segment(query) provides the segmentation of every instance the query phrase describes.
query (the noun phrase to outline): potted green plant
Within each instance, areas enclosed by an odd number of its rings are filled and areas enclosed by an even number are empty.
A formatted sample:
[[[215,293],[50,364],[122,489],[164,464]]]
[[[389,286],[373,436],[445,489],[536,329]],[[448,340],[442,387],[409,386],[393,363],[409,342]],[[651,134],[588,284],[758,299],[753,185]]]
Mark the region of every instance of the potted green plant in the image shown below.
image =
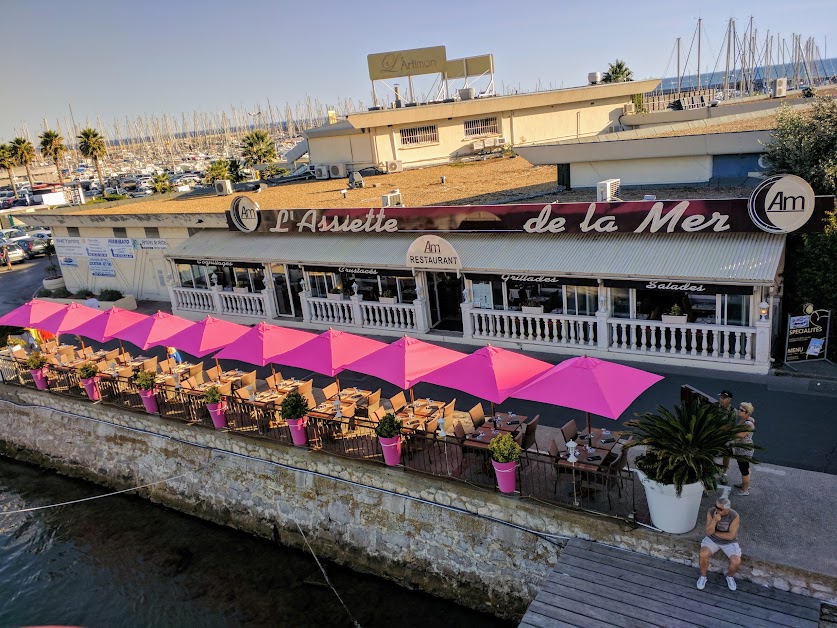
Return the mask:
[[[91,362],[85,362],[78,367],[77,372],[80,380],[85,389],[88,398],[92,401],[98,401],[100,397],[98,386],[98,369],[96,365]]]
[[[519,458],[522,448],[508,432],[493,438],[489,443],[488,447],[491,454],[492,462],[500,492],[507,493],[513,493],[516,485],[516,472]]]
[[[687,321],[687,316],[679,305],[675,304],[662,316],[662,322],[672,324],[685,324]]]
[[[218,386],[212,386],[205,391],[204,397],[204,401],[209,412],[215,429],[223,429],[227,427],[225,415],[226,406],[224,398]]]
[[[46,369],[47,359],[39,352],[35,351],[28,356],[27,361],[28,368],[38,390],[47,390],[48,384],[46,374]]]
[[[343,291],[340,287],[335,286],[328,291],[327,298],[331,300],[338,300],[338,301],[343,299]]]
[[[307,413],[309,409],[307,401],[302,395],[295,391],[293,391],[284,398],[280,405],[280,413],[283,419],[288,423],[291,433],[293,444],[297,446],[307,446],[307,432],[306,427],[308,418]]]
[[[396,294],[391,290],[384,290],[379,298],[379,302],[383,304],[395,304],[398,302]]]
[[[380,420],[375,429],[383,454],[385,462],[387,466],[395,466],[399,464],[401,460],[401,445],[402,421],[392,413],[386,413]]]
[[[156,374],[154,371],[146,370],[137,374],[135,378],[135,383],[137,387],[145,409],[148,414],[157,414],[159,411],[155,395],[156,389]]]
[[[694,528],[698,517],[702,492],[716,490],[719,466],[716,460],[724,458],[744,458],[733,453],[733,445],[737,440],[737,434],[748,429],[730,423],[728,415],[717,405],[694,402],[683,402],[671,410],[660,406],[655,413],[648,412],[626,423],[638,437],[627,446],[646,446],[646,451],[635,459],[635,471],[644,487],[653,525],[663,531],[673,533],[685,533]],[[745,451],[756,448],[751,445],[736,445]]]
[[[233,289],[233,292],[241,294],[245,294],[249,292],[249,283],[245,281],[239,281]]]
[[[543,305],[537,301],[533,299],[529,299],[524,301],[521,308],[523,314],[543,314]]]

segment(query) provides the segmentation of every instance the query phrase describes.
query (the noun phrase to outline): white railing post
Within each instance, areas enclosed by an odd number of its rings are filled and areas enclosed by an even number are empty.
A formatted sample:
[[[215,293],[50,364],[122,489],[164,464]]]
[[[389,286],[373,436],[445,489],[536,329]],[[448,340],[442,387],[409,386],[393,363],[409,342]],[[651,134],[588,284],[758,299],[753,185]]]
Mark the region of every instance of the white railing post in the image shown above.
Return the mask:
[[[413,302],[415,317],[415,325],[417,333],[425,333],[429,332],[430,328],[427,312],[426,301],[420,298],[416,298]]]
[[[311,317],[310,308],[308,300],[311,296],[311,291],[304,290],[299,293],[302,318],[303,318],[303,322],[310,323],[311,321]]]
[[[607,350],[610,343],[610,335],[608,332],[608,314],[607,310],[598,310],[596,313],[596,327],[597,347],[603,350]]]
[[[217,285],[211,287],[211,297],[213,305],[214,312],[218,314],[223,314],[223,305],[222,301],[221,294],[222,287]]]
[[[463,338],[473,338],[472,311],[473,307],[473,303],[469,301],[461,303],[461,309],[463,325]]]
[[[770,366],[770,354],[771,324],[769,320],[757,320],[755,323],[756,330],[754,335],[755,343],[755,351],[751,347],[749,352],[754,358],[755,364],[768,370]]]
[[[359,294],[350,295],[350,306],[352,313],[352,323],[358,327],[363,327],[364,321],[363,311],[360,304],[363,298],[363,296]]]
[[[265,312],[265,318],[270,319],[276,318],[278,314],[275,305],[271,289],[267,288],[259,292],[262,296],[264,312]]]

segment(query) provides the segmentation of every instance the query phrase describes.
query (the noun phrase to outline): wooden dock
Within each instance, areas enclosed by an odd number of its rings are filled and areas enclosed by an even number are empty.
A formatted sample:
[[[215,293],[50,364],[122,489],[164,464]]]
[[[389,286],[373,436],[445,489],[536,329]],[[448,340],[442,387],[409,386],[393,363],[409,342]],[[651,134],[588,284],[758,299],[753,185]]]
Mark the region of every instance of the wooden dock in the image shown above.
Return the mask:
[[[579,539],[572,539],[562,551],[558,561],[519,625],[529,627],[575,626],[582,628],[605,626],[658,626],[667,628],[699,626],[714,627],[740,626],[749,628],[768,627],[817,627],[820,615],[820,602],[813,598],[763,587],[739,579],[737,591],[730,591],[722,574],[710,572],[706,588],[702,591],[696,589],[698,569],[689,566]]]

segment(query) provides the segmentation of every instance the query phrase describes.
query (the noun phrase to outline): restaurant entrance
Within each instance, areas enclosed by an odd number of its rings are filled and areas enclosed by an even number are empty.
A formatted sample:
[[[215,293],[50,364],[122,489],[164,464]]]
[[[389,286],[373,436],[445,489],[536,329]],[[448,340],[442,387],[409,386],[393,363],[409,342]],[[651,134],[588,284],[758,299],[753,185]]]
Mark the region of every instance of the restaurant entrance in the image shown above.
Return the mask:
[[[462,314],[460,306],[462,302],[462,295],[464,288],[463,279],[454,272],[426,272],[429,300],[431,328],[449,331],[463,332]]]

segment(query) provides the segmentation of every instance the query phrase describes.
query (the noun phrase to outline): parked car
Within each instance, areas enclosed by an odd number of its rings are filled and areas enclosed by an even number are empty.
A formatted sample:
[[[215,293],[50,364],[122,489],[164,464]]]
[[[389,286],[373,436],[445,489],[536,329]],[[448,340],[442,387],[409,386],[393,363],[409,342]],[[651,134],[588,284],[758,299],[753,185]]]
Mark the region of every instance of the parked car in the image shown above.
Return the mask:
[[[139,188],[141,189],[132,190],[127,192],[127,196],[131,198],[135,198],[147,196],[152,194],[155,192],[149,188]]]
[[[14,243],[21,247],[25,254],[27,259],[32,259],[37,256],[46,254],[46,242],[38,238],[26,237],[14,241]]]
[[[16,228],[7,228],[3,229],[0,229],[0,238],[7,240],[16,240],[22,238],[27,237],[27,235],[22,229]]]
[[[51,244],[53,243],[53,237],[51,232],[47,230],[38,230],[36,231],[30,231],[28,234],[30,237],[39,239],[46,243]]]
[[[26,259],[26,255],[22,248],[15,243],[11,242],[5,242],[4,244],[0,245],[1,246],[5,247],[7,251],[10,258],[11,263],[23,263]]]

